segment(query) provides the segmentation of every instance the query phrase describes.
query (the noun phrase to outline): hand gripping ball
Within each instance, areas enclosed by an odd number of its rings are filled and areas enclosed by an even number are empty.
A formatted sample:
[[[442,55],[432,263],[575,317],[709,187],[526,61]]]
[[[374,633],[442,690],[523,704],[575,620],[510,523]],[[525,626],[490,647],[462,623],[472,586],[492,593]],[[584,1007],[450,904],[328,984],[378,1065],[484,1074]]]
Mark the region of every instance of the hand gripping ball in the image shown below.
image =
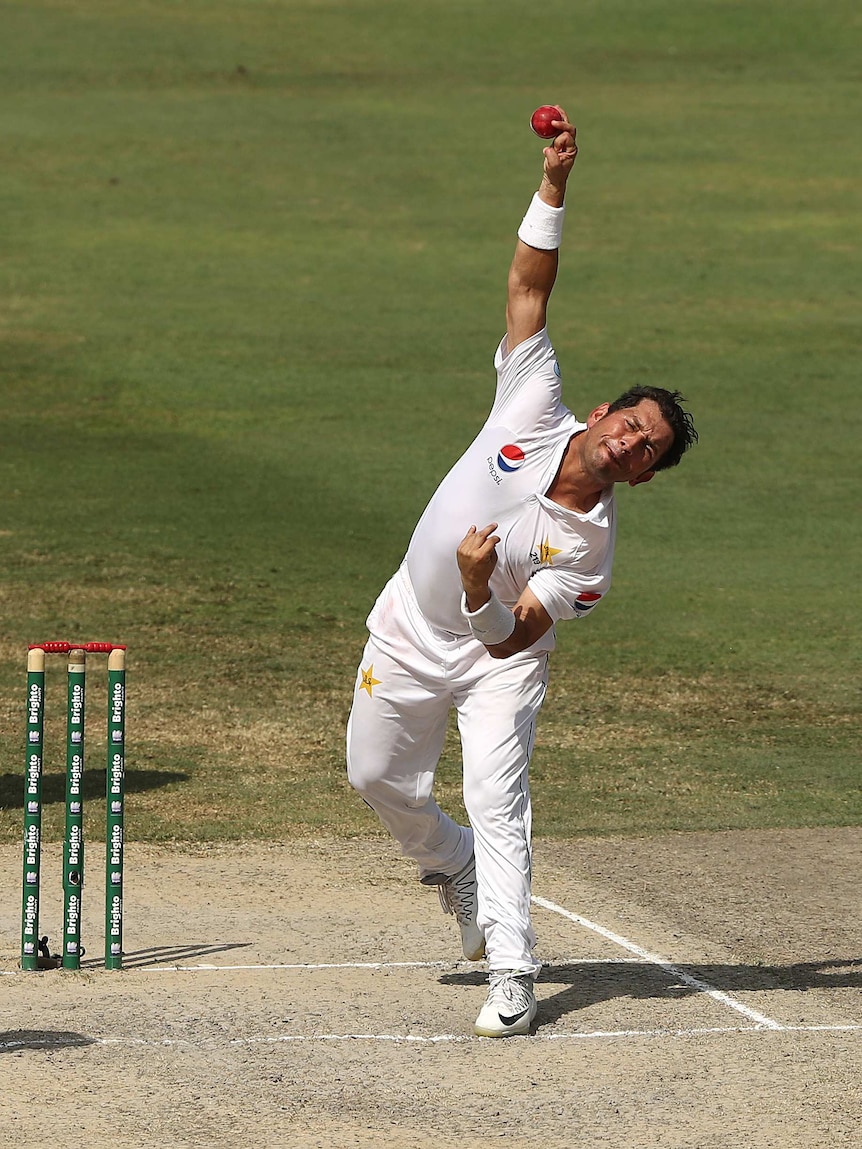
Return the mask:
[[[552,139],[559,133],[552,125],[552,121],[564,118],[560,108],[555,105],[543,105],[536,109],[531,117],[530,125],[534,133],[543,139]]]

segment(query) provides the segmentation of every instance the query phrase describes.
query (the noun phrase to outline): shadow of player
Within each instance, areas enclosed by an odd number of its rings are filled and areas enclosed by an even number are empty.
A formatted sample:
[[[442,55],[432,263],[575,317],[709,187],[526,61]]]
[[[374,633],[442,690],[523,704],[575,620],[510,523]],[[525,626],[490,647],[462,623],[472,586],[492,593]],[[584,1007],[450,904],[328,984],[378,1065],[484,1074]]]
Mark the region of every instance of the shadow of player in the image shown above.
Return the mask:
[[[773,965],[764,964],[672,963],[672,968],[641,961],[565,963],[544,965],[539,976],[539,985],[562,984],[564,988],[541,1001],[541,1022],[549,1023],[590,1006],[620,998],[675,1000],[711,989],[725,992],[804,991],[828,988],[862,988],[862,957]],[[488,975],[482,970],[472,969],[444,974],[438,980],[445,985],[485,985]],[[679,973],[701,985],[680,979]]]

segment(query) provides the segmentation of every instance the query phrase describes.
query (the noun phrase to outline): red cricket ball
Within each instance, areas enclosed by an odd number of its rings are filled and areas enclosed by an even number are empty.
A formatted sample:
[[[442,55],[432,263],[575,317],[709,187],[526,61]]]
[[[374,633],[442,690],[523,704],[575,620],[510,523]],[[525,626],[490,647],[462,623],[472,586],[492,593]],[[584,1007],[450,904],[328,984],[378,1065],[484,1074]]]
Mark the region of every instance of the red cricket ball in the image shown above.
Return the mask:
[[[560,120],[564,118],[561,109],[554,105],[543,105],[536,109],[531,117],[530,125],[534,133],[543,139],[552,139],[559,133],[551,124],[552,120]]]

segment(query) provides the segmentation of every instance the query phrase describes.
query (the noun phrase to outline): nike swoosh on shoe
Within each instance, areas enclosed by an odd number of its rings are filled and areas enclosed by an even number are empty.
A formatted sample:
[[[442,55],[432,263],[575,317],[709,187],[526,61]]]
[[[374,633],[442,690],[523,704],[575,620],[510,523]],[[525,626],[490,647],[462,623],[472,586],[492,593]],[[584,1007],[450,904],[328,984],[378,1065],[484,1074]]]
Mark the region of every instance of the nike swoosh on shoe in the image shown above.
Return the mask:
[[[523,1017],[529,1011],[526,1009],[515,1015],[511,1016],[505,1016],[499,1013],[498,1015],[502,1024],[506,1026],[510,1026],[513,1025]]]

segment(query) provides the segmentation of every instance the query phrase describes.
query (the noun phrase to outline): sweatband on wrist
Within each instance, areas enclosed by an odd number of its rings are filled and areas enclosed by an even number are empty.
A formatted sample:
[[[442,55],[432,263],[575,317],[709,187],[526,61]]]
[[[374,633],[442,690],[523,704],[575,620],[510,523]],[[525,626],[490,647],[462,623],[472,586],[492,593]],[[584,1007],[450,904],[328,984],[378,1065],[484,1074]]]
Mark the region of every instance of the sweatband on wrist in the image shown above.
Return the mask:
[[[466,593],[462,595],[461,606],[462,613],[467,620],[472,634],[481,643],[486,646],[498,645],[510,637],[515,628],[516,622],[514,614],[491,592],[490,600],[475,612],[470,612],[467,605]]]
[[[531,247],[541,250],[553,250],[559,248],[561,244],[565,205],[556,208],[547,204],[535,193],[518,231],[518,238]]]

